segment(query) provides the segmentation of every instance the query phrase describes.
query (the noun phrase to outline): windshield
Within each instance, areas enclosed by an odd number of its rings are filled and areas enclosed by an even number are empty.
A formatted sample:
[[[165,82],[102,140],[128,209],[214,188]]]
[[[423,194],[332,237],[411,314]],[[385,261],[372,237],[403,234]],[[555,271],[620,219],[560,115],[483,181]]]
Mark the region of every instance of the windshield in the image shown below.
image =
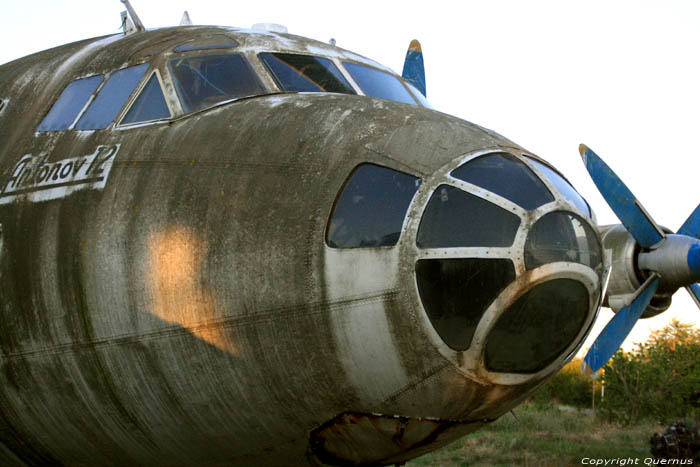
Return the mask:
[[[332,92],[350,94],[355,94],[354,90],[331,60],[325,58],[305,55],[284,53],[261,53],[259,57],[274,78],[281,91],[294,92]]]
[[[170,60],[169,64],[183,108],[186,113],[202,110],[222,101],[263,94],[265,90],[246,60],[240,54],[226,54],[224,55],[200,55],[177,58]]]
[[[398,78],[384,71],[355,63],[347,62],[342,62],[352,77],[366,95],[372,97],[411,104],[417,105],[415,100],[401,82]]]

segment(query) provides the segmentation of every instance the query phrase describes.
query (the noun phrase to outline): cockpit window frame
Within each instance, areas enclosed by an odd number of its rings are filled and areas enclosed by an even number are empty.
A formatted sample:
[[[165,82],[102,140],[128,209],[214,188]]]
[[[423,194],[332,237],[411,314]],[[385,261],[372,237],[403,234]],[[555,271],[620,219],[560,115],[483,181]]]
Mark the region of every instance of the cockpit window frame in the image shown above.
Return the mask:
[[[136,89],[118,115],[116,121],[115,128],[122,129],[132,128],[137,126],[167,122],[172,120],[176,114],[171,103],[166,91],[166,86],[160,70],[157,66],[152,65],[150,69],[150,73],[147,71]],[[162,118],[152,120],[129,123],[122,123],[152,78],[155,74],[169,112],[169,116]]]
[[[195,114],[204,111],[206,111],[223,103],[234,102],[243,99],[269,94],[269,88],[262,78],[260,69],[253,64],[249,52],[242,50],[237,50],[233,52],[215,52],[222,49],[206,49],[204,50],[197,50],[178,53],[167,54],[164,61],[163,68],[166,69],[172,83],[175,95],[179,103],[182,113],[179,117]],[[251,74],[255,83],[257,84],[261,91],[260,93],[246,96],[241,96],[222,100],[206,107],[192,110],[187,108],[179,82],[171,66],[172,62],[179,58],[183,59],[201,57],[206,57],[208,56],[238,56]]]
[[[257,59],[262,65],[265,71],[271,78],[274,82],[276,87],[282,92],[303,92],[326,93],[335,93],[351,95],[358,95],[358,87],[355,82],[348,79],[347,73],[344,72],[342,65],[332,57],[315,54],[281,51],[258,51],[255,55]],[[333,66],[345,83],[353,93],[344,93],[336,91],[329,91],[322,89],[318,91],[291,91],[284,89],[284,84],[280,78],[272,68],[270,64],[266,61],[265,56],[271,56],[293,69],[301,76],[305,77],[295,68],[277,55],[289,55],[304,56],[328,61]],[[319,84],[312,80],[310,80],[314,86],[320,87]],[[334,72],[323,65],[331,74],[335,75]]]
[[[49,133],[61,131],[72,131],[77,123],[92,103],[97,95],[104,85],[108,77],[111,72],[104,72],[75,78],[68,82],[62,89],[60,93],[56,95],[48,109],[37,126],[36,133]],[[96,79],[100,80],[97,85],[89,95],[73,118],[70,124],[64,128],[46,129],[40,128],[44,122],[52,113],[68,88],[75,83],[82,80]]]
[[[363,96],[377,99],[381,99],[390,102],[396,102],[414,106],[419,108],[423,106],[406,85],[403,78],[389,70],[385,69],[355,60],[347,59],[342,59],[340,62],[347,75],[348,75],[352,78],[352,82],[357,88]],[[411,103],[368,95],[346,66],[346,64],[351,64],[374,70],[387,75],[397,80],[403,88],[406,94],[415,102]]]
[[[213,34],[206,34],[201,37],[192,38],[175,46],[171,49],[174,54],[193,52],[211,51],[214,50],[234,50],[240,46],[240,42],[225,34],[217,33]],[[224,42],[216,43],[216,39],[223,39]],[[211,42],[211,44],[207,44],[207,42]],[[227,43],[224,41],[230,41]]]
[[[153,64],[148,61],[131,64],[109,72],[105,74],[103,80],[76,119],[70,129],[78,131],[101,131],[114,128],[121,117],[122,113],[138,93],[137,91],[142,84],[145,77],[149,76],[149,71],[153,69]],[[92,111],[93,107],[101,97],[103,90],[112,83],[110,81],[116,73],[126,73],[127,70],[133,70],[138,72],[134,69],[146,65],[142,74],[134,86],[126,97],[117,111],[112,118],[105,126],[93,128],[76,128],[87,114]],[[119,87],[114,88],[118,91]]]

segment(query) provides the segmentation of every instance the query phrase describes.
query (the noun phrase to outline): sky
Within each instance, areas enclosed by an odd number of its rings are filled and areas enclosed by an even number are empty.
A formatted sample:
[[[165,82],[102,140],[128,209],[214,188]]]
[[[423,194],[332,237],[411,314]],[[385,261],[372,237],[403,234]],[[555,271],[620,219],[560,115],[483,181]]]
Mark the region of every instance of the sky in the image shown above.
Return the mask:
[[[696,175],[700,168],[700,149],[693,144],[700,124],[700,63],[700,3],[696,0],[529,0],[481,0],[410,2],[356,0],[349,2],[308,1],[224,2],[218,0],[132,0],[132,4],[147,29],[177,25],[186,9],[194,23],[244,27],[263,22],[284,24],[291,33],[325,41],[334,38],[339,46],[376,60],[400,73],[408,44],[414,38],[421,40],[426,68],[427,97],[436,109],[492,129],[547,160],[560,170],[590,203],[601,225],[619,222],[591,182],[578,154],[578,145],[583,142],[601,156],[625,182],[658,223],[676,231],[700,201]],[[31,1],[1,0],[4,19],[0,34],[0,64],[68,42],[119,32],[122,3],[117,0],[37,0]],[[656,318],[640,321],[624,345],[627,350],[673,318],[698,325],[700,313],[683,289],[676,294],[671,309]],[[614,314],[603,308],[593,333],[593,337]]]

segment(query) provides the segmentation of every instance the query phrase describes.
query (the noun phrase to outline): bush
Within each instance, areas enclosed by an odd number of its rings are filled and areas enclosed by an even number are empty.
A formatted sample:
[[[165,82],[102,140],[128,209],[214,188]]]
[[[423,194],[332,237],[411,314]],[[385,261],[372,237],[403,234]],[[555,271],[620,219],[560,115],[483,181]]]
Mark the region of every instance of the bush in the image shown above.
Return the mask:
[[[600,406],[600,412],[612,420],[627,424],[646,419],[657,421],[666,424],[675,419],[690,418],[698,419],[700,403],[700,332],[687,325],[674,321],[664,329],[653,334],[646,343],[640,344],[631,352],[626,353],[619,350],[604,367],[605,397]]]
[[[596,384],[598,394],[600,384],[598,381],[594,381],[589,377],[582,374],[580,370],[582,359],[576,358],[570,362],[548,381],[544,385],[539,388],[532,398],[532,402],[537,405],[545,405],[553,401],[562,404],[582,408],[590,407],[592,402],[592,385]]]

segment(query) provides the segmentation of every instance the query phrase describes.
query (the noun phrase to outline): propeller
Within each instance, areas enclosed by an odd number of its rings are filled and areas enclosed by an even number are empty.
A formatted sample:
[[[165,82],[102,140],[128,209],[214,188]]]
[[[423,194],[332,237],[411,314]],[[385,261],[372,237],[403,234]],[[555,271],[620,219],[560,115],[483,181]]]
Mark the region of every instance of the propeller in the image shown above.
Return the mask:
[[[410,44],[406,55],[402,73],[402,77],[412,84],[421,92],[423,96],[426,96],[426,85],[424,65],[422,50],[419,41],[414,39]]]
[[[693,212],[676,234],[667,234],[661,229],[628,188],[601,158],[586,146],[582,144],[579,148],[583,161],[592,179],[610,207],[617,216],[636,243],[636,261],[637,269],[646,276],[646,281],[633,293],[630,303],[619,310],[599,335],[584,359],[584,364],[595,374],[618,349],[644,311],[657,293],[672,295],[679,287],[686,287],[696,303],[700,307],[700,260],[700,204]]]

